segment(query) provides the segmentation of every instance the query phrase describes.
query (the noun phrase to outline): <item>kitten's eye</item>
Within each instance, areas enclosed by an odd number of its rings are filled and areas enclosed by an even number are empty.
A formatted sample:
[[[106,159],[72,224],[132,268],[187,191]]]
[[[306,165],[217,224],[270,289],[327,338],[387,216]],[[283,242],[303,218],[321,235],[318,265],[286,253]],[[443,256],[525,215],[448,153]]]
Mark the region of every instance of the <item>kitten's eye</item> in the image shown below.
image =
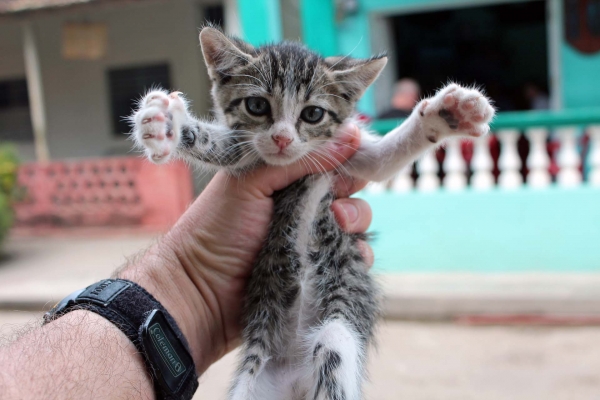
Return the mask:
[[[324,109],[319,107],[314,106],[310,106],[303,109],[300,116],[302,120],[306,121],[306,122],[314,124],[320,122],[323,117],[325,113]]]
[[[258,116],[262,116],[268,114],[270,110],[270,106],[268,101],[264,98],[260,97],[248,97],[245,101],[248,112],[253,115]]]

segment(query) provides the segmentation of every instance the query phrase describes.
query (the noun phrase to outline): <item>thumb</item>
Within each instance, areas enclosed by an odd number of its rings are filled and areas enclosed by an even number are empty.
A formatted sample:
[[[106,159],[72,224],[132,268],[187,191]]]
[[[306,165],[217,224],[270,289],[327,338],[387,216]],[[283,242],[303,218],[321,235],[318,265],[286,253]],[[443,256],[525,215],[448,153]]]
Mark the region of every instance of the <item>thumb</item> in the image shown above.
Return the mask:
[[[323,150],[313,152],[292,164],[287,166],[266,166],[254,171],[248,176],[246,181],[249,186],[261,191],[263,195],[270,196],[275,191],[280,190],[297,180],[307,175],[320,172],[324,172],[333,170],[348,160],[356,151],[360,144],[360,129],[355,124],[346,124],[341,126],[335,135],[332,141],[328,143]]]

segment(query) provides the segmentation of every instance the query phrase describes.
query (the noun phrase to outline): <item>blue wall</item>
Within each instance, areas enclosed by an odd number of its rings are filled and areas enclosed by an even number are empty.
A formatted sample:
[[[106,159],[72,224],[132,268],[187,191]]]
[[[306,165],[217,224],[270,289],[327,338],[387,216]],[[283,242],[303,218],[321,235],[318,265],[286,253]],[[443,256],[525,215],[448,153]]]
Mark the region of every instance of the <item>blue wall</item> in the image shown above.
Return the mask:
[[[563,84],[563,104],[565,108],[570,108],[600,106],[600,53],[589,55],[581,53],[569,45],[565,43],[562,47],[561,51]]]
[[[369,21],[370,15],[377,14],[386,14],[392,15],[397,13],[420,12],[426,10],[434,10],[452,7],[482,6],[482,2],[477,0],[359,0],[359,9],[356,14],[346,18],[341,23],[337,23],[338,49],[340,54],[351,54],[355,57],[366,57],[372,54]],[[570,108],[589,107],[600,106],[600,54],[586,55],[578,52],[565,42],[561,46],[561,69],[563,88],[563,107]],[[360,110],[372,115],[375,109],[373,93],[368,91],[359,105]]]

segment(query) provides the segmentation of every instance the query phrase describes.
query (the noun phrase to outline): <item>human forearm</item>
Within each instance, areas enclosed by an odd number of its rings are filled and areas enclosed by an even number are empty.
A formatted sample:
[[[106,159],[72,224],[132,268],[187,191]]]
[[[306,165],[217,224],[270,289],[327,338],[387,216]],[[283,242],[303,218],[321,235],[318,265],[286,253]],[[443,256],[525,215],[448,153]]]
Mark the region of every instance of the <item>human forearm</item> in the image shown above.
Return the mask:
[[[54,398],[111,398],[134,398],[149,399],[154,397],[152,385],[141,357],[130,340],[111,322],[92,312],[80,310],[69,313],[40,328],[31,331],[6,348],[0,350],[0,394],[8,393],[7,399]],[[213,343],[219,328],[196,286],[190,279],[179,261],[173,244],[167,236],[136,257],[117,273],[118,277],[134,281],[151,293],[171,314],[181,329],[189,344],[199,375],[218,357],[214,350],[219,347]]]
[[[99,315],[86,311],[74,311],[41,328],[30,331],[8,347],[0,350],[0,391],[3,399],[129,399],[133,398],[146,399],[154,398],[153,388],[141,357],[132,343],[117,327]]]
[[[185,268],[177,251],[178,246],[166,235],[157,243],[136,257],[117,273],[116,277],[133,281],[144,288],[158,300],[173,317],[187,340],[199,375],[215,360],[212,354],[214,337],[213,328],[215,324],[213,314],[206,304],[199,288],[203,284],[198,280],[192,281]],[[186,246],[195,248],[198,253],[204,252],[200,243],[190,241]],[[195,269],[203,269],[202,265],[195,265]]]

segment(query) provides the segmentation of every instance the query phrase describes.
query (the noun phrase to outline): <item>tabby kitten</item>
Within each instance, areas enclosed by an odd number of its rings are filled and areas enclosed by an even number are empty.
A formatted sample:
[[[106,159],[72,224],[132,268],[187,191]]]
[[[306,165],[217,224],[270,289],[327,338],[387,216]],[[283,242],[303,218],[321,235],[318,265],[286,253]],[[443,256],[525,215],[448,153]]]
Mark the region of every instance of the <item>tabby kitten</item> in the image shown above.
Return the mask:
[[[244,311],[245,325],[240,363],[230,391],[233,400],[297,399],[361,400],[367,353],[379,313],[378,293],[356,244],[362,235],[344,233],[335,221],[330,205],[334,198],[328,172],[306,177],[274,194],[275,210],[268,237],[258,257],[248,285]],[[238,39],[228,37],[214,28],[204,28],[199,36],[212,84],[214,119],[209,121],[197,119],[189,111],[185,99],[179,92],[151,91],[141,100],[139,109],[131,116],[134,139],[152,161],[160,163],[179,157],[209,169],[224,169],[233,174],[240,174],[261,164],[286,165],[302,159],[310,160],[309,153],[322,151],[342,123],[352,118],[356,102],[385,66],[387,60],[384,55],[361,60],[342,57],[323,58],[299,44],[286,42],[255,48]],[[451,84],[439,91],[434,97],[421,101],[407,121],[381,139],[363,130],[360,150],[339,170],[356,178],[381,181],[389,178],[425,151],[451,136],[480,136],[486,134],[494,111],[485,97],[478,91]]]

